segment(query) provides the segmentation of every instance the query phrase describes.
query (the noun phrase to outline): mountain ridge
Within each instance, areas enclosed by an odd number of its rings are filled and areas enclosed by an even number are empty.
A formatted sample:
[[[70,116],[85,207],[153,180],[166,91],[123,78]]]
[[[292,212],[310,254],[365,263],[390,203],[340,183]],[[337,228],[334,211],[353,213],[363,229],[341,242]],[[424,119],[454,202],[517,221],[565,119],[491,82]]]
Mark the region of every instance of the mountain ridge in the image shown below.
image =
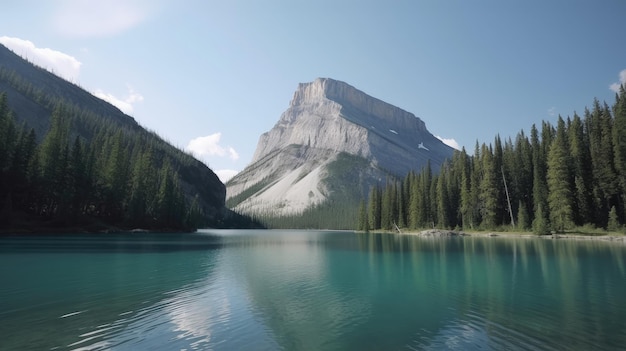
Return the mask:
[[[145,225],[155,229],[173,221],[161,219],[155,211],[157,203],[163,204],[167,196],[174,200],[181,201],[180,206],[193,211],[194,222],[203,226],[231,226],[241,218],[225,207],[225,186],[208,166],[167,142],[155,133],[145,129],[132,118],[109,103],[98,98],[82,88],[56,75],[23,59],[4,46],[0,44],[0,92],[10,114],[3,113],[1,126],[5,133],[22,133],[3,143],[2,152],[8,152],[2,159],[17,158],[18,138],[32,128],[40,153],[47,152],[41,145],[53,129],[58,133],[54,145],[59,148],[60,155],[94,149],[91,157],[101,160],[93,174],[89,188],[75,188],[77,197],[82,192],[86,192],[75,204],[69,203],[61,196],[68,188],[66,179],[59,183],[57,189],[48,193],[49,205],[19,203],[26,201],[28,188],[20,189],[20,195],[15,190],[15,181],[26,181],[13,178],[14,171],[7,164],[0,168],[0,197],[5,203],[0,209],[5,214],[20,211],[20,218],[27,216],[34,221],[49,220],[44,218],[56,213],[63,214],[60,226],[69,225],[73,220],[65,214],[73,213],[106,220],[115,226]],[[143,198],[129,199],[138,186],[146,186],[148,179],[157,190],[164,191],[163,196],[148,191]],[[129,214],[124,214],[133,203],[141,211],[143,220],[134,221]],[[111,167],[118,167],[121,186],[111,183],[114,176]],[[59,159],[58,164],[62,172],[71,172],[74,168],[67,168],[67,161]],[[9,128],[12,120],[26,127],[25,132]],[[178,225],[184,221],[184,211],[171,209],[176,213]],[[153,172],[142,182],[138,174],[149,170]],[[112,206],[107,200],[128,198]],[[183,196],[175,200],[173,192],[181,191]],[[113,159],[113,155],[122,157],[122,163]],[[45,175],[38,181],[46,182]],[[137,205],[137,201],[146,203]]]

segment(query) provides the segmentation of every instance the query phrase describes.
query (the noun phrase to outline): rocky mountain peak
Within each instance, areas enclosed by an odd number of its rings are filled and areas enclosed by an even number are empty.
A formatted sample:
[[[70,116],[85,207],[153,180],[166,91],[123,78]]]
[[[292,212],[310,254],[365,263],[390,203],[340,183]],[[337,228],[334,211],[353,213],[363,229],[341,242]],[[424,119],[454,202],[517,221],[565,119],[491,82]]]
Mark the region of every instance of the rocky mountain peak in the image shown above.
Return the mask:
[[[344,171],[361,180],[360,191],[368,189],[371,184],[384,180],[388,176],[403,176],[412,170],[419,171],[428,161],[436,170],[444,160],[452,155],[452,149],[433,136],[426,128],[424,122],[411,113],[368,95],[346,83],[328,78],[318,78],[312,82],[299,84],[287,109],[273,128],[260,136],[251,164],[227,183],[227,198],[236,199],[237,209],[243,212],[262,212],[270,209],[278,214],[293,213],[324,202],[331,195],[333,172],[328,170],[342,168],[339,154],[363,161],[357,162],[362,169],[350,169],[346,166]]]
[[[378,119],[382,119],[398,128],[417,128],[421,130],[426,130],[425,124],[413,114],[369,95],[344,82],[328,78],[317,78],[313,82],[305,83],[300,83],[290,103],[290,107],[295,107],[301,105],[305,105],[318,104],[324,100],[332,101],[340,105],[343,109],[354,110],[369,116],[373,115]]]

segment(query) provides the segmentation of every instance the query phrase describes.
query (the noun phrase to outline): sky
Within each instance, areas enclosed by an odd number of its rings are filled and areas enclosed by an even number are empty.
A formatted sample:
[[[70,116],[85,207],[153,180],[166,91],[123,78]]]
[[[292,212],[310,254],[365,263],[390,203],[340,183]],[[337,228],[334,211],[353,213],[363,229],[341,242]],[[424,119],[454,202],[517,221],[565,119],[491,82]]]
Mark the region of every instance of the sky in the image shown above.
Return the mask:
[[[612,105],[619,85],[626,82],[626,50],[625,37],[626,0],[437,1],[433,0],[382,1],[356,0],[213,1],[209,0],[4,0],[0,17],[0,42],[24,57],[108,101],[179,148],[189,150],[225,180],[249,165],[261,134],[270,130],[287,108],[298,84],[325,77],[341,80],[366,93],[417,115],[431,132],[449,144],[472,152],[477,141],[491,143],[498,133],[504,140],[544,120],[554,122],[590,107],[595,97]]]

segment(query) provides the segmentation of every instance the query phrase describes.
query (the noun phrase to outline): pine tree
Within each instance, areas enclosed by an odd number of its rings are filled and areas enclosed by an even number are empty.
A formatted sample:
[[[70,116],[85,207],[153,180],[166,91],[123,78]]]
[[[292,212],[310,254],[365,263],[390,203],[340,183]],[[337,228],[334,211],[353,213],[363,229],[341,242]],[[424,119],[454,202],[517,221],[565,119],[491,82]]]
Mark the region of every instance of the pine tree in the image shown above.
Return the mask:
[[[498,187],[496,170],[494,168],[495,164],[494,163],[492,150],[491,150],[484,144],[482,145],[481,156],[482,178],[480,182],[480,194],[482,225],[484,228],[491,229],[495,228],[497,223],[498,195],[499,191]]]
[[[615,232],[619,230],[620,225],[619,224],[618,218],[617,211],[615,206],[613,206],[610,211],[608,215],[608,221],[607,230],[611,232]]]
[[[598,224],[602,227],[606,227],[608,219],[607,215],[610,209],[617,201],[618,188],[617,183],[617,175],[614,168],[613,145],[612,120],[608,107],[602,107],[597,99],[595,99],[592,112],[590,114],[586,109],[586,116],[590,138],[590,149],[592,169],[593,189],[593,198],[595,211],[594,222]]]
[[[615,167],[618,177],[621,195],[620,198],[620,205],[622,208],[617,218],[621,217],[622,222],[626,222],[626,89],[624,84],[621,84],[619,94],[616,95],[616,101],[614,107],[613,143],[614,147]]]
[[[420,199],[418,209],[418,217],[419,227],[432,227],[435,217],[433,213],[436,208],[433,208],[431,200],[433,198],[431,189],[433,189],[432,185],[433,179],[432,171],[430,161],[429,159],[422,173],[421,182],[421,189],[422,193],[419,199]]]
[[[532,221],[533,232],[538,235],[543,235],[550,234],[550,227],[549,222],[547,216],[543,210],[543,207],[541,203],[539,203],[535,215],[533,222]]]
[[[531,128],[531,141],[533,172],[533,187],[532,191],[533,207],[533,220],[537,217],[540,206],[542,209],[542,213],[547,217],[546,212],[547,206],[547,196],[546,171],[545,156],[543,152],[543,147],[538,135],[538,131],[534,123]]]
[[[63,208],[66,189],[66,178],[68,162],[68,152],[69,122],[66,117],[67,111],[60,105],[55,108],[52,114],[50,128],[41,145],[41,166],[43,185],[42,183],[43,197],[43,205],[42,210],[47,215],[56,215],[60,204]]]
[[[408,219],[407,220],[408,198],[408,175],[400,184],[397,188],[397,196],[398,221],[397,225],[401,228],[407,227]]]
[[[357,230],[367,232],[369,232],[369,226],[367,212],[366,204],[365,200],[361,200],[360,202],[359,209],[359,213],[358,226]]]
[[[174,223],[175,219],[175,208],[176,204],[175,193],[175,185],[173,172],[169,160],[166,160],[160,173],[159,178],[159,188],[157,196],[157,208],[156,212],[158,221],[163,225],[170,228]]]
[[[547,179],[549,192],[548,195],[548,201],[550,212],[550,220],[555,230],[561,232],[573,226],[573,197],[571,191],[572,187],[571,182],[571,173],[570,168],[571,160],[568,153],[568,146],[564,123],[563,119],[559,116],[557,134],[549,150]]]
[[[530,226],[530,219],[527,208],[526,207],[522,202],[520,199],[518,207],[517,222],[519,229],[524,230],[528,229]]]
[[[420,178],[417,174],[411,173],[408,175],[409,180],[410,194],[409,199],[408,222],[409,228],[414,229],[419,228],[420,224],[420,214],[419,216],[421,197],[424,195],[420,186],[421,183]]]
[[[574,201],[573,215],[575,224],[580,225],[591,222],[593,213],[592,207],[591,180],[591,159],[589,151],[589,141],[587,133],[585,133],[583,121],[577,114],[574,114],[568,133],[570,159],[572,163],[573,181],[573,187],[572,189]]]
[[[108,213],[114,220],[118,220],[122,218],[124,210],[124,206],[123,202],[127,194],[128,165],[128,161],[127,157],[128,153],[123,144],[122,130],[118,130],[111,142],[110,147],[110,154],[106,163],[105,174],[107,196],[105,205]]]
[[[380,229],[381,227],[381,203],[380,192],[378,187],[372,187],[369,197],[369,207],[367,216],[369,221],[369,228],[373,230]]]
[[[514,160],[510,166],[512,183],[512,191],[515,197],[518,201],[517,213],[520,214],[520,206],[524,207],[524,211],[528,217],[526,227],[524,228],[530,228],[531,214],[533,206],[532,198],[533,186],[533,163],[532,150],[530,142],[522,130],[517,136],[515,141]],[[510,200],[515,203],[514,199]]]
[[[447,173],[446,167],[442,167],[440,172],[435,181],[436,183],[436,198],[435,196],[437,211],[437,226],[440,228],[446,228],[450,225],[449,221],[448,204],[448,196],[446,184],[447,178]]]
[[[480,160],[482,156],[480,150],[479,143],[476,141],[474,153],[471,162],[470,196],[470,210],[471,208],[470,227],[473,229],[479,226],[482,221],[481,215],[482,211],[480,199],[480,184],[482,176],[482,166]]]
[[[459,210],[461,219],[461,226],[464,228],[473,228],[472,212],[473,206],[471,199],[471,174],[470,161],[465,149],[466,148],[462,148],[461,153],[461,161],[462,168],[461,172],[460,201],[460,206]]]
[[[381,208],[381,223],[380,225],[381,229],[389,230],[392,226],[393,218],[393,204],[392,193],[393,195],[392,185],[388,183],[384,190],[382,191]]]
[[[82,207],[85,200],[87,187],[86,160],[84,153],[84,147],[79,137],[76,137],[72,148],[69,162],[68,171],[70,179],[69,178],[68,187],[70,192],[71,214],[72,216],[76,216],[82,213]]]
[[[149,221],[150,205],[151,201],[149,199],[152,187],[150,186],[153,171],[152,166],[152,155],[150,150],[144,151],[142,150],[137,152],[137,156],[133,165],[133,169],[131,174],[130,191],[130,197],[127,212],[128,218],[128,222],[137,226],[143,226],[147,225]]]
[[[502,180],[502,174],[504,158],[504,153],[501,139],[499,134],[494,138],[493,153],[493,159],[492,157],[494,176],[495,191],[494,193],[495,197],[494,201],[495,205],[495,225],[501,225],[503,222],[506,214],[505,207],[505,191]]]

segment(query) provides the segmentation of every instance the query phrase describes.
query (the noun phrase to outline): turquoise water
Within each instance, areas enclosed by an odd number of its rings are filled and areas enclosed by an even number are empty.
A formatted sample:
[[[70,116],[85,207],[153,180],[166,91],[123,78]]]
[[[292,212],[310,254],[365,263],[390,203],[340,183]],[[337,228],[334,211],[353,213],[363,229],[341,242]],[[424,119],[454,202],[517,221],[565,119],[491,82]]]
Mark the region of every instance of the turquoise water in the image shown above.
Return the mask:
[[[619,349],[626,347],[626,245],[558,240],[479,238],[431,239],[387,234],[358,234],[346,232],[290,231],[221,231],[186,234],[119,234],[0,237],[0,350],[429,350],[576,349],[580,350]]]

